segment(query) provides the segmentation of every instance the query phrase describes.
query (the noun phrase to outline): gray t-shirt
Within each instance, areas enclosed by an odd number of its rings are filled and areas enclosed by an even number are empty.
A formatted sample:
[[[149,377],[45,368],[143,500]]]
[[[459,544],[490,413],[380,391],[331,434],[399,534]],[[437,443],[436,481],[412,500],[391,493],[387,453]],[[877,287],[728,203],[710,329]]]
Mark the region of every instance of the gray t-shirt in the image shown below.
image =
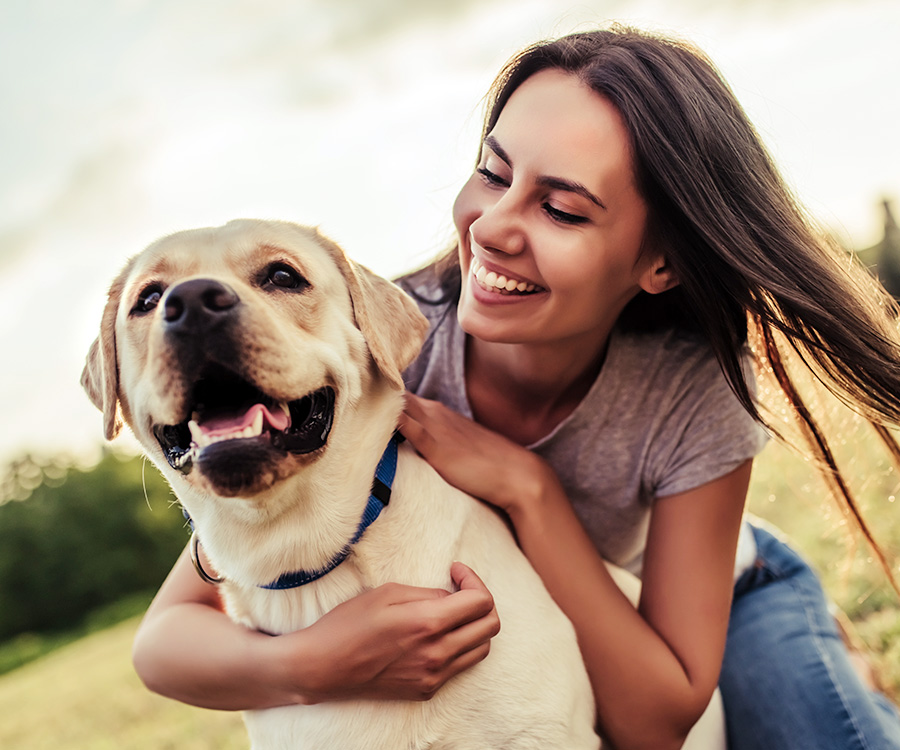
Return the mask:
[[[549,462],[557,473],[576,512],[603,557],[639,575],[651,507],[655,499],[693,489],[728,473],[761,450],[768,437],[740,404],[726,380],[708,344],[672,331],[630,335],[614,330],[600,374],[577,409],[545,437],[528,447]],[[419,357],[404,374],[408,389],[421,396],[434,399],[471,418],[472,412],[465,393],[465,334],[458,325],[455,304],[436,305],[420,302],[420,308],[433,324]],[[439,294],[435,289],[416,287],[420,297],[431,300]]]

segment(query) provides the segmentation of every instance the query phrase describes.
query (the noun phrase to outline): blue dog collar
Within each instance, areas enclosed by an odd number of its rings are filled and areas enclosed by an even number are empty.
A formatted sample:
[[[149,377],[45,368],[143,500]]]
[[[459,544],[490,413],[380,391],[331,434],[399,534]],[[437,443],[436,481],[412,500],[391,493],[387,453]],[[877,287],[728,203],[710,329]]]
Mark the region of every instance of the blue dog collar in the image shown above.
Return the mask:
[[[322,568],[312,571],[301,570],[285,573],[275,580],[258,587],[273,590],[284,590],[299,587],[323,577],[340,565],[350,554],[354,545],[360,540],[368,527],[374,522],[389,503],[397,467],[398,447],[403,438],[399,433],[394,433],[379,462],[365,509],[355,534],[341,550]],[[204,581],[215,584],[220,583],[225,579],[212,577],[202,566],[199,559],[199,539],[187,511],[182,510],[193,531],[191,539],[191,557],[196,570]]]

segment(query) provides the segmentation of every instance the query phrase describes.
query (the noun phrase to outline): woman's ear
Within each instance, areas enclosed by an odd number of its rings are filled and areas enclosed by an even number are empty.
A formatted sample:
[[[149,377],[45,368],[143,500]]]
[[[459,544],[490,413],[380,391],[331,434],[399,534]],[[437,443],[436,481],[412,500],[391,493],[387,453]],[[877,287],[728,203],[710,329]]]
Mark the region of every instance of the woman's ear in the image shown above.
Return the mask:
[[[658,294],[670,290],[679,284],[679,280],[671,266],[666,261],[665,257],[659,256],[648,265],[640,276],[639,283],[642,290],[650,294]]]

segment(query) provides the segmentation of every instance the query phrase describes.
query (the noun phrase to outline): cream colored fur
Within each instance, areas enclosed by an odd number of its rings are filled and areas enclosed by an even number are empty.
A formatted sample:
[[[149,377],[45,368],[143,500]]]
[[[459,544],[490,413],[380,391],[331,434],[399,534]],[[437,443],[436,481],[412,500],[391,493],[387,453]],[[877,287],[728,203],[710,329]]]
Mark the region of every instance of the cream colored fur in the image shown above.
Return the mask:
[[[302,747],[342,750],[489,749],[579,750],[598,747],[591,690],[571,625],[552,600],[503,523],[490,509],[446,484],[409,446],[401,446],[392,500],[343,564],[316,582],[283,592],[258,588],[288,570],[320,568],[353,536],[366,502],[374,471],[402,408],[402,371],[417,353],[427,325],[413,302],[393,285],[347,259],[341,250],[314,230],[284,223],[245,221],[165,237],[131,260],[111,287],[99,335],[88,356],[82,381],[92,401],[103,411],[107,438],[115,437],[124,419],[167,479],[192,518],[212,567],[226,580],[221,586],[229,616],[250,627],[277,634],[303,628],[355,594],[390,581],[421,586],[450,588],[449,567],[457,559],[473,567],[493,593],[503,627],[485,661],[448,682],[429,702],[357,701],[246,712],[245,719],[256,750]],[[202,278],[226,283],[240,299],[233,368],[272,398],[288,402],[329,384],[336,392],[334,423],[325,447],[308,457],[287,455],[263,466],[258,479],[242,493],[222,492],[216,477],[206,476],[197,466],[187,476],[169,466],[153,433],[154,426],[185,420],[191,390],[162,319],[165,298],[146,315],[131,312],[149,282],[164,291],[179,282]],[[291,264],[310,284],[301,294],[261,288],[265,268],[274,261]],[[717,698],[685,746],[696,750],[725,748]],[[638,582],[623,571],[613,573],[635,601]]]

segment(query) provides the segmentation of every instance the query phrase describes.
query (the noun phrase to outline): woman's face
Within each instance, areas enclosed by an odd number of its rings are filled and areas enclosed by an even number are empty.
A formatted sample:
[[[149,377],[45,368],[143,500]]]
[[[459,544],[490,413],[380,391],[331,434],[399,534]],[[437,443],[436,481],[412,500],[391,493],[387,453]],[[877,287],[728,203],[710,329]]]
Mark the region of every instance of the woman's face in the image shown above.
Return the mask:
[[[527,79],[512,95],[484,143],[480,164],[455,201],[454,219],[458,233],[462,279],[459,318],[463,330],[481,340],[511,343],[570,343],[601,348],[622,308],[642,287],[647,288],[655,267],[652,253],[640,254],[648,210],[636,189],[628,135],[617,109],[574,76],[558,70],[545,70]]]

